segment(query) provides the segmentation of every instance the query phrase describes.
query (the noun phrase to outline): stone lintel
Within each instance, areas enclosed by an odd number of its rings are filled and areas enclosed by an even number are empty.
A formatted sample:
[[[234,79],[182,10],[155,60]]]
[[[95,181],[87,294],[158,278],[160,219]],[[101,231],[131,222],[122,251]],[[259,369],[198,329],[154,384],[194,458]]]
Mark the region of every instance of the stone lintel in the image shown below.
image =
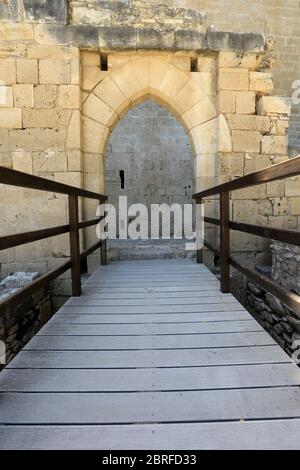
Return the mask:
[[[154,28],[138,28],[127,26],[103,27],[79,25],[50,25],[45,25],[47,32],[57,44],[68,44],[84,48],[98,48],[110,50],[154,50],[185,51],[213,51],[230,50],[240,52],[260,52],[264,51],[265,41],[263,34],[254,32],[250,33],[238,33],[217,31],[208,29],[206,33],[189,30],[175,30],[171,29],[161,30]]]
[[[206,48],[217,51],[222,50],[244,51],[247,52],[259,52],[264,50],[265,43],[265,39],[263,34],[256,32],[237,33],[235,32],[225,32],[208,29],[206,36]]]

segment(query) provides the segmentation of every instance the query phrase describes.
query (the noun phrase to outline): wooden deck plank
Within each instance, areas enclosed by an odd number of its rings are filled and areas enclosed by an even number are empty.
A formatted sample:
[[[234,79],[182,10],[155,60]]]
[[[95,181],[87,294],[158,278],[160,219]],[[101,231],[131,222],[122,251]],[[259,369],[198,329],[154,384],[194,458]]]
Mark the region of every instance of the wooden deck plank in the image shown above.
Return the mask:
[[[96,324],[58,323],[50,322],[37,334],[41,335],[100,335],[104,336],[109,335],[156,335],[177,334],[214,333],[231,332],[254,331],[259,331],[263,328],[254,320],[244,320],[242,321],[233,321],[193,323],[163,323],[157,324],[153,323],[147,324]]]
[[[240,311],[244,308],[238,303],[219,303],[221,304],[211,303],[181,306],[182,305],[170,305],[172,306],[164,305],[160,306],[156,305],[152,306],[104,306],[92,305],[93,301],[91,300],[85,304],[71,305],[64,305],[60,311],[66,313],[67,311],[76,313],[99,314],[106,314],[110,313],[115,314],[131,314],[135,313],[139,314],[146,313],[150,314],[153,313],[189,313],[226,312]]]
[[[93,282],[99,282],[105,279],[117,281],[119,280],[124,281],[141,281],[141,275],[143,276],[143,280],[154,280],[158,279],[170,281],[170,272],[166,271],[162,273],[160,272],[154,271],[151,273],[144,270],[140,271],[135,270],[135,273],[128,271],[118,274],[114,272],[101,271],[95,275],[89,277],[86,283]],[[199,273],[196,267],[196,270],[182,271],[172,271],[172,279],[180,280],[184,281],[186,279],[191,280],[196,279],[200,281],[211,281],[216,282],[217,278],[211,273]]]
[[[7,426],[0,428],[0,445],[2,449],[11,450],[17,449],[24,450],[118,450],[146,449],[153,450],[163,449],[168,450],[260,450],[300,450],[300,419],[286,420],[272,420],[202,423],[120,425],[80,426],[60,426],[56,425],[48,426]]]
[[[89,287],[86,283],[83,287],[83,292],[92,292],[103,293],[101,292],[110,293],[143,293],[164,294],[165,292],[176,293],[202,292],[207,292],[210,290],[215,291],[218,297],[220,293],[218,287],[215,289],[209,289],[208,287],[200,285],[178,286],[152,286],[151,288],[146,286],[142,287],[137,287],[136,285],[132,285],[125,287],[116,287],[112,284],[108,286],[103,286],[101,282],[99,284]],[[222,295],[228,295],[227,293]]]
[[[184,270],[176,270],[170,264],[170,268],[163,270],[159,268],[154,268],[152,272],[148,271],[144,269],[135,269],[131,271],[127,269],[123,272],[117,272],[113,267],[111,271],[105,268],[96,271],[93,275],[89,276],[89,280],[95,279],[112,278],[121,278],[128,279],[128,274],[132,276],[129,276],[134,279],[137,279],[141,273],[146,277],[144,278],[159,277],[169,279],[171,271],[173,276],[184,280],[185,277],[190,277],[194,276],[198,278],[208,279],[215,280],[216,278],[212,273],[205,270],[198,270],[197,267],[193,269],[188,268]]]
[[[142,272],[146,276],[150,277],[153,276],[157,276],[166,277],[170,276],[170,272],[176,276],[190,276],[194,274],[199,277],[214,278],[214,275],[209,271],[201,269],[194,265],[190,265],[185,267],[175,267],[171,264],[167,267],[159,267],[159,266],[147,269],[142,267],[140,268],[136,267],[123,269],[117,269],[113,264],[108,266],[108,268],[104,267],[94,272],[90,277],[90,279],[103,277],[104,273],[108,277],[127,277],[128,273],[131,277],[136,278]]]
[[[158,276],[153,277],[153,280],[144,279],[142,272],[138,279],[133,280],[128,277],[124,276],[124,280],[112,279],[114,278],[105,277],[98,279],[91,279],[87,281],[86,280],[85,287],[89,288],[98,287],[112,288],[111,287],[117,288],[122,287],[143,287],[149,289],[157,287],[161,287],[165,288],[174,286],[179,288],[183,288],[187,291],[191,286],[192,288],[201,287],[208,289],[211,288],[216,288],[216,291],[219,286],[219,282],[216,278],[212,279],[197,279],[194,275],[189,279],[185,279],[184,277],[176,279],[169,276],[165,279],[162,279]]]
[[[141,261],[114,263],[99,268],[83,286],[83,297],[70,299],[39,333],[27,345],[0,375],[0,449],[93,448],[97,449],[168,448],[293,448],[300,448],[300,371],[288,356],[237,301],[229,294],[220,294],[220,283],[206,267],[189,260],[147,260]]]
[[[174,392],[102,393],[39,393],[1,393],[0,420],[2,424],[52,424],[96,424],[193,422],[251,419],[267,419],[300,418],[300,410],[299,389],[295,387],[268,388],[197,391]]]
[[[222,304],[237,305],[242,306],[237,302],[230,298],[221,298],[209,297],[198,299],[200,298],[174,298],[170,297],[166,298],[138,299],[114,299],[113,296],[109,299],[103,299],[100,297],[93,298],[92,296],[82,296],[82,297],[73,299],[67,302],[67,306],[89,305],[106,307],[119,306],[125,307],[127,306],[131,307],[156,306],[156,305],[161,306],[165,305],[169,306],[180,305],[186,306],[193,305]]]
[[[238,312],[227,312],[193,313],[188,313],[180,314],[176,313],[170,314],[124,314],[120,315],[114,314],[95,314],[67,313],[60,313],[53,317],[49,323],[62,324],[86,324],[90,323],[97,324],[113,324],[124,323],[128,324],[139,323],[151,324],[170,323],[195,323],[220,321],[238,321],[249,320],[251,317],[244,311]]]
[[[202,367],[198,368],[142,369],[84,370],[36,370],[8,369],[3,372],[0,387],[0,392],[92,392],[163,391],[198,390],[272,387],[293,386],[300,385],[300,371],[298,367],[290,362],[286,364],[270,364],[234,366]]]
[[[101,270],[98,275],[91,276],[86,280],[87,285],[100,282],[105,283],[115,282],[116,284],[129,283],[154,283],[158,280],[165,283],[170,284],[170,282],[181,283],[186,284],[190,283],[194,284],[211,283],[218,284],[218,279],[210,273],[201,273],[194,271],[187,273],[174,272],[174,273],[167,272],[164,274],[157,272],[152,274],[148,274],[144,271],[137,272],[133,275],[126,273],[119,275],[103,271],[101,274]]]
[[[116,337],[90,336],[36,336],[25,346],[25,350],[106,350],[139,350],[148,349],[152,350],[159,349],[183,349],[220,348],[275,345],[276,344],[269,334],[264,331],[258,332],[228,333],[224,334],[186,335],[146,336],[120,336]]]
[[[247,347],[207,349],[190,349],[144,350],[84,351],[29,351],[23,350],[17,356],[8,366],[10,368],[76,368],[74,369],[83,368],[135,368],[158,367],[182,367],[199,366],[232,365],[260,363],[292,362],[287,354],[276,345],[258,347],[254,346]]]
[[[82,297],[85,298],[90,298],[113,299],[122,301],[124,299],[133,299],[135,300],[140,299],[144,300],[159,299],[168,299],[166,298],[175,299],[196,299],[200,301],[204,299],[202,298],[213,297],[216,299],[224,299],[232,298],[227,294],[223,294],[212,291],[203,291],[167,292],[164,291],[155,293],[151,292],[124,292],[120,293],[113,290],[109,291],[109,290],[100,292],[96,289],[97,290],[86,290],[84,287]]]

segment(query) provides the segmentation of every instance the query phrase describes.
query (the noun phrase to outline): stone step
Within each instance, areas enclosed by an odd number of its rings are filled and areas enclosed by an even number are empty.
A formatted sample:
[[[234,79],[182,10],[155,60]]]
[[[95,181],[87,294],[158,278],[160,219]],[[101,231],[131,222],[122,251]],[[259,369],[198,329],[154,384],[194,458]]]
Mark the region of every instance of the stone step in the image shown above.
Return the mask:
[[[149,244],[139,243],[135,244],[131,243],[115,243],[108,247],[108,260],[111,261],[125,260],[154,259],[194,258],[196,257],[196,251],[189,251],[185,249],[185,243],[147,243]]]

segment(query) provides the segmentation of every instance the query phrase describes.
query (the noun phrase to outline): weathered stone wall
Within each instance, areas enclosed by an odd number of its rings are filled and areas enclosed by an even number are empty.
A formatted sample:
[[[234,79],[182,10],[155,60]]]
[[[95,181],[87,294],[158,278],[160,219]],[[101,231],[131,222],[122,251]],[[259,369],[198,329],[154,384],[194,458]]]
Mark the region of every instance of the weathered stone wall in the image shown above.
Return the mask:
[[[24,22],[33,23],[38,22],[47,23],[66,24],[68,19],[68,10],[69,4],[68,0],[1,0],[0,5],[0,19],[18,22]]]
[[[265,95],[271,93],[273,88],[272,78],[269,72],[256,72],[257,64],[248,60],[249,76],[250,80],[248,88],[245,71],[243,61],[239,62],[237,56],[229,52],[220,52],[219,57],[219,103],[220,111],[224,113],[229,124],[232,140],[232,152],[219,152],[219,173],[221,181],[227,181],[229,174],[231,178],[243,176],[288,159],[287,150],[287,130],[290,111],[289,100]],[[298,228],[298,215],[290,210],[289,189],[290,181],[262,185],[232,192],[231,197],[231,220],[267,226]],[[261,260],[269,249],[269,245],[267,240],[244,233],[232,232],[231,239],[231,250],[241,253],[245,259],[254,264]]]
[[[257,285],[246,281],[244,288],[238,294],[246,307],[261,324],[298,364],[300,364],[300,315],[296,311],[285,305],[274,296]],[[299,295],[300,295],[300,248],[296,246],[275,241],[271,243],[272,260],[272,264],[270,272],[265,274],[269,275],[276,283]]]
[[[272,246],[272,278],[277,282],[296,294],[300,295],[300,248],[297,246],[273,241]]]
[[[186,28],[195,31],[202,31],[206,23],[207,15],[203,10],[196,8],[188,8],[185,1],[181,2],[158,1],[154,2],[148,1],[124,0],[116,0],[112,1],[102,0],[94,0],[90,1],[80,0],[70,0],[70,22],[76,24],[89,24],[113,27],[122,25],[140,27],[163,28],[167,27]]]
[[[283,96],[292,96],[292,84],[295,80],[299,80],[300,72],[300,62],[298,53],[300,42],[300,8],[298,0],[276,0],[266,1],[254,0],[249,4],[243,0],[177,0],[165,0],[161,2],[157,0],[58,0],[49,0],[41,2],[36,0],[0,0],[0,19],[30,23],[43,22],[49,24],[65,25],[68,21],[72,24],[99,26],[110,29],[111,37],[115,32],[113,28],[120,26],[127,28],[132,26],[157,29],[174,27],[187,30],[201,32],[206,24],[213,25],[219,30],[242,31],[260,31],[267,36],[273,36],[276,42],[276,61],[274,70],[275,86],[275,94]],[[294,105],[291,120],[289,135],[290,144],[292,149],[300,149],[300,112],[299,105]],[[156,34],[146,31],[142,34],[149,35],[155,43]],[[87,39],[90,35],[89,31],[80,31]]]
[[[274,62],[274,94],[281,96],[291,97],[293,92],[292,85],[294,81],[300,79],[300,59],[299,55],[300,39],[300,3],[296,0],[275,0],[265,1],[255,0],[248,2],[241,0],[214,0],[213,2],[209,0],[199,1],[192,0],[193,5],[198,4],[207,12],[208,24],[214,24],[216,28],[221,30],[246,31],[261,31],[266,37],[273,36],[275,41],[275,52],[274,57],[270,56],[270,60]],[[289,143],[291,147],[300,153],[300,106],[295,104],[292,108],[292,112],[289,133]]]
[[[0,26],[1,35],[0,56],[0,80],[6,84],[0,88],[5,97],[0,106],[0,164],[6,167],[65,183],[82,187],[80,142],[80,75],[80,56],[78,48],[56,46],[46,47],[40,46],[34,39],[32,25],[22,25],[14,26],[6,24]],[[67,198],[58,194],[37,192],[13,187],[0,186],[1,235],[65,224],[67,220]],[[2,275],[18,270],[37,271],[41,273],[60,265],[69,254],[67,234],[51,239],[1,252]],[[23,265],[19,265],[21,259]]]
[[[244,174],[288,158],[286,130],[289,110],[285,100],[262,96],[272,91],[271,73],[258,71],[263,57],[260,53],[242,53],[222,52],[211,54],[203,53],[197,54],[196,69],[191,72],[191,57],[187,54],[117,53],[108,54],[108,70],[101,70],[99,52],[79,52],[77,48],[62,46],[47,46],[31,43],[21,49],[13,44],[15,56],[11,58],[11,48],[6,53],[9,58],[2,60],[2,75],[6,80],[6,95],[14,97],[1,109],[3,142],[2,163],[13,168],[101,192],[105,189],[103,166],[105,148],[110,131],[125,112],[138,101],[152,96],[173,111],[186,130],[193,145],[193,166],[197,189]],[[7,231],[29,229],[65,223],[67,213],[66,198],[50,194],[36,195],[29,191],[2,187],[1,192],[3,204],[1,208]],[[299,189],[295,182],[289,182],[289,192],[285,194],[285,184],[263,185],[256,191],[251,190],[234,192],[232,204],[233,217],[294,228],[298,225],[297,208],[284,206],[285,195],[296,194]],[[15,262],[23,258],[39,265],[32,269],[42,272],[62,261],[68,254],[67,236],[62,236],[35,245],[32,251],[22,247],[2,255],[3,270],[13,271]],[[266,244],[250,236],[233,234],[233,250],[246,252],[267,250]],[[96,207],[88,204],[84,208],[83,217],[94,217]],[[83,241],[90,245],[95,239],[95,230],[90,230]],[[208,214],[214,210],[214,205],[208,201],[206,205]],[[278,198],[272,207],[266,197]],[[151,74],[145,73],[151,65]]]
[[[273,36],[276,44],[276,60],[274,69],[275,88],[273,92],[277,95],[291,97],[293,92],[292,83],[296,80],[300,80],[300,61],[299,57],[300,37],[300,6],[298,0],[274,0],[266,1],[254,0],[250,3],[243,0],[166,0],[162,2],[157,0],[125,0],[112,2],[103,0],[84,1],[72,0],[70,4],[70,21],[75,23],[92,24],[99,24],[109,27],[120,25],[141,25],[145,27],[155,25],[174,25],[178,28],[185,28],[197,31],[203,31],[203,24],[214,25],[216,29],[227,31],[259,31],[268,36]],[[289,139],[291,147],[300,149],[300,105],[294,105],[292,111],[291,124],[289,132]],[[269,60],[274,61],[275,54],[270,54]]]

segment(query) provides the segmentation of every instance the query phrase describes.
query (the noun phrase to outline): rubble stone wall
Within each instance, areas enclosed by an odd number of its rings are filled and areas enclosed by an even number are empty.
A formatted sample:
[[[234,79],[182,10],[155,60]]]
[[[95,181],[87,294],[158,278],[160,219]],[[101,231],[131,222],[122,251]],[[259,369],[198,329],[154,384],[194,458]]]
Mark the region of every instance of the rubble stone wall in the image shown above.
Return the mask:
[[[251,311],[254,316],[273,337],[293,358],[296,362],[300,364],[300,315],[294,310],[286,306],[271,294],[250,282],[246,284],[246,307]],[[280,285],[297,294],[300,295],[300,248],[296,246],[275,241],[273,241],[271,246],[272,254],[272,265],[271,278]]]
[[[0,317],[0,342],[5,343],[5,358],[1,358],[0,363],[0,369],[11,361],[16,354],[17,354],[51,317],[55,312],[52,299],[53,292],[51,288],[45,288],[38,291],[33,295],[23,300],[17,308],[9,310],[6,315]]]
[[[296,294],[300,295],[300,247],[293,245],[273,241],[272,246],[272,278],[291,291],[296,293]]]
[[[300,364],[300,316],[292,309],[286,306],[275,297],[258,286],[248,282],[247,287],[247,296],[246,307],[253,315],[257,320],[271,335],[284,350],[294,359],[297,364]]]

